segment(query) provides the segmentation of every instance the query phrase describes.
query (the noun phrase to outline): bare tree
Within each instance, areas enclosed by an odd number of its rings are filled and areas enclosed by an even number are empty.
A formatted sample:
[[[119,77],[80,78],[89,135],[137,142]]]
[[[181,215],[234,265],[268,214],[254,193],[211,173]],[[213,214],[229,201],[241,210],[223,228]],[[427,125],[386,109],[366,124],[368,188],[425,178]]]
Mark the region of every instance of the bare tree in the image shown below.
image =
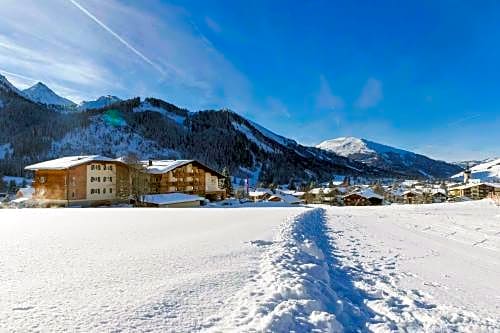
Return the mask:
[[[149,181],[149,174],[147,173],[147,169],[144,165],[134,153],[128,153],[124,158],[124,163],[126,163],[128,167],[129,175],[130,197],[133,201],[135,206],[139,206],[143,201],[144,195],[148,194],[150,190]]]

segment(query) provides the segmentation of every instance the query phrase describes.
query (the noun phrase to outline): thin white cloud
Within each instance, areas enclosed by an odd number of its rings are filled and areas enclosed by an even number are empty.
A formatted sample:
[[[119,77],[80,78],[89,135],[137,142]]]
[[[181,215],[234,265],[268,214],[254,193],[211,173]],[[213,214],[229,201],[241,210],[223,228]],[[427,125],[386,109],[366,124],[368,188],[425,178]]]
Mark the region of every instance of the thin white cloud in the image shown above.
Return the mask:
[[[157,64],[150,59],[115,32],[86,9],[74,0],[68,0],[95,22],[105,30],[108,32],[129,49],[143,60],[159,71],[161,74],[165,74],[165,71]]]
[[[317,108],[321,109],[340,110],[344,108],[344,102],[342,98],[333,94],[330,86],[325,76],[321,75],[320,78],[320,88],[318,93],[316,97],[316,104]]]
[[[357,108],[364,109],[371,108],[377,105],[383,99],[382,82],[374,78],[369,78],[366,82],[358,99],[356,100],[355,105]]]
[[[274,97],[268,97],[267,100],[268,107],[271,114],[271,115],[275,115],[279,117],[283,117],[283,116],[290,119],[291,115],[286,105],[280,100]]]
[[[216,33],[220,33],[222,32],[222,28],[220,26],[216,21],[211,18],[207,16],[206,18],[205,16],[205,22],[208,28],[212,30],[212,31]]]

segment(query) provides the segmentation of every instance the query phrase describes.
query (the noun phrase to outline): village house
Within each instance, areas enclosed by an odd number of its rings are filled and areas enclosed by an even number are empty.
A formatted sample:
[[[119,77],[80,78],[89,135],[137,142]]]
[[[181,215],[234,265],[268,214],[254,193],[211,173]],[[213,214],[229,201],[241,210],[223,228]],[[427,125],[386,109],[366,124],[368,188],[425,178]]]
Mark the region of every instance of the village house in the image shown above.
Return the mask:
[[[431,192],[432,203],[441,203],[446,202],[448,197],[445,190],[443,189],[433,189]]]
[[[272,190],[263,188],[258,188],[253,191],[249,191],[248,194],[249,198],[256,202],[261,201],[267,200],[268,199],[274,194]]]
[[[370,188],[366,188],[343,196],[343,202],[345,206],[361,206],[380,205],[383,203],[384,197],[376,193]]]
[[[448,189],[448,196],[453,198],[464,197],[475,200],[478,200],[486,198],[491,195],[500,195],[500,183],[468,183],[463,185],[452,187]]]
[[[33,184],[34,192],[32,196],[40,205],[47,206],[57,205],[62,206],[91,206],[127,202],[129,193],[129,183],[128,168],[126,164],[107,157],[96,155],[76,156],[64,157],[27,166],[25,169],[34,172]]]
[[[301,200],[294,196],[289,194],[282,193],[278,193],[273,195],[267,200],[270,202],[281,202],[289,204],[300,204],[301,202]]]
[[[195,194],[211,200],[221,200],[226,197],[226,193],[223,187],[226,178],[220,173],[210,168],[195,160],[149,160],[142,162],[145,171],[149,176],[149,190],[147,194],[162,194],[178,192],[189,194]]]

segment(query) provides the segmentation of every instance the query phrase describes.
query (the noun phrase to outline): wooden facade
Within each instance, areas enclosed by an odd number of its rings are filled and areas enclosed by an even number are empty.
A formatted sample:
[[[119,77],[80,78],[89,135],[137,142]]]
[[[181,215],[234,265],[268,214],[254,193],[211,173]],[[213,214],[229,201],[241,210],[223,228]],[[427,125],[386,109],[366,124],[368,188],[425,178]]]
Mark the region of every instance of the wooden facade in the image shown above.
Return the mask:
[[[375,197],[370,197],[368,198],[364,196],[357,193],[352,193],[343,197],[343,202],[345,206],[363,206],[380,205],[383,203],[383,199]]]
[[[225,181],[224,176],[196,161],[187,161],[184,163],[174,163],[178,161],[172,161],[176,166],[172,168],[165,168],[165,172],[160,169],[147,169],[149,173],[149,194],[161,194],[179,192],[190,194],[194,194],[205,197],[212,200],[220,200],[226,197],[225,191],[222,187],[222,182]],[[149,166],[152,167],[157,163],[169,163],[165,161],[151,161]]]
[[[469,184],[460,186],[453,188],[448,189],[448,193],[450,197],[466,197],[475,200],[483,199],[488,197],[490,195],[500,195],[500,184],[495,184],[479,183],[477,184]]]
[[[116,161],[86,161],[82,164],[72,165],[65,167],[63,163],[59,169],[52,166],[44,168],[43,163],[38,167],[35,165],[27,168],[34,171],[33,186],[34,190],[33,199],[37,200],[41,205],[52,206],[50,205],[73,206],[87,206],[109,204],[120,202],[124,202],[128,201],[129,185],[128,167],[123,163]]]

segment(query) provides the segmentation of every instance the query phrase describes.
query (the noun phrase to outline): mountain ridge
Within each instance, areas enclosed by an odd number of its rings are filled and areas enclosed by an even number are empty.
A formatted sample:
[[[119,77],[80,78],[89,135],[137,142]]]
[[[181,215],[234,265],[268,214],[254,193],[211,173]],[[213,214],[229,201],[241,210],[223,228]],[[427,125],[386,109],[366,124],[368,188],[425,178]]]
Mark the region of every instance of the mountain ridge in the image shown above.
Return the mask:
[[[68,99],[60,96],[57,94],[43,83],[39,82],[34,85],[22,91],[23,95],[34,102],[48,105],[52,105],[64,107],[73,107],[77,104]]]
[[[0,90],[0,99],[4,105],[0,110],[0,145],[9,145],[8,153],[0,161],[0,173],[22,176],[24,164],[65,155],[98,154],[112,156],[133,153],[143,158],[192,158],[197,159],[216,169],[229,168],[232,174],[240,178],[250,178],[269,183],[287,183],[292,179],[305,182],[330,180],[333,175],[361,176],[374,178],[387,177],[405,178],[414,175],[403,170],[391,170],[368,164],[314,147],[304,146],[293,140],[277,134],[258,124],[230,110],[206,110],[191,112],[157,98],[119,100],[96,109],[87,109],[83,112],[62,112],[58,109],[29,100],[19,92],[11,89]]]
[[[393,170],[401,172],[405,172],[416,177],[421,176],[428,178],[447,178],[462,170],[462,167],[443,161],[435,160],[423,155],[371,141],[366,139],[353,137],[341,137],[321,142],[315,147],[332,152],[338,155],[353,159],[364,164],[386,170]]]

